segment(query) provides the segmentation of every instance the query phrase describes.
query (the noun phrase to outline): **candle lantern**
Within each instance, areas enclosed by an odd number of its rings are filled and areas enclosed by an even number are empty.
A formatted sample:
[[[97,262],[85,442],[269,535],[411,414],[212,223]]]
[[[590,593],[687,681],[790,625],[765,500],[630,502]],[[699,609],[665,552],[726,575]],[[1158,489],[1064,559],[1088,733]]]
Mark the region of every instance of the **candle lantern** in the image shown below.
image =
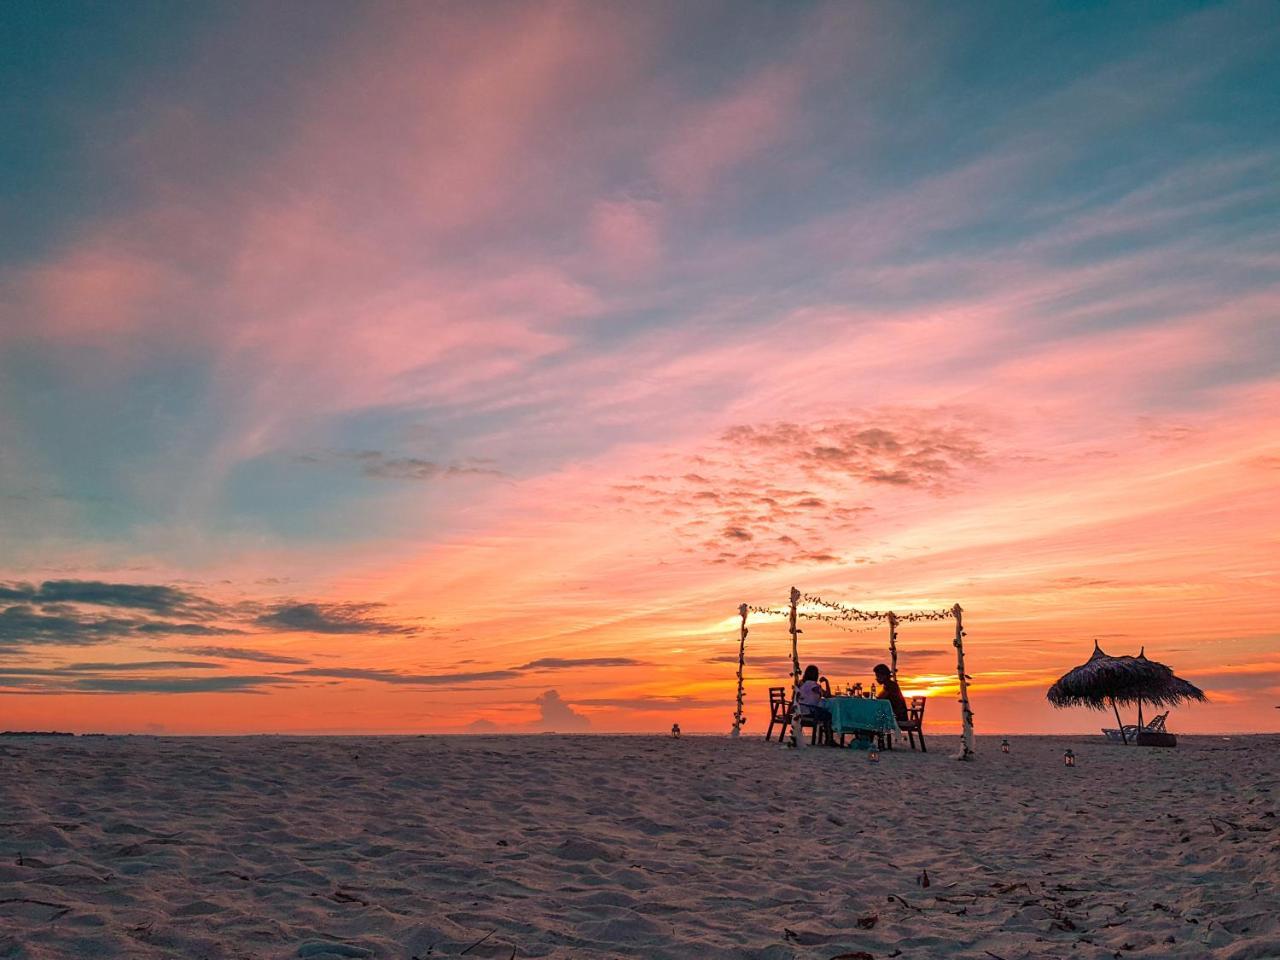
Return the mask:
[[[1009,742],[1007,738],[1001,740],[1001,752],[1007,755],[1010,751],[1010,746]]]
[[[1064,754],[1064,765],[1070,767],[1075,767],[1075,755],[1072,749],[1067,749]]]
[[[868,761],[874,763],[878,763],[880,758],[877,746],[873,745],[868,752]]]
[[[678,723],[673,723],[671,730],[671,737],[678,739],[681,735],[681,731]]]

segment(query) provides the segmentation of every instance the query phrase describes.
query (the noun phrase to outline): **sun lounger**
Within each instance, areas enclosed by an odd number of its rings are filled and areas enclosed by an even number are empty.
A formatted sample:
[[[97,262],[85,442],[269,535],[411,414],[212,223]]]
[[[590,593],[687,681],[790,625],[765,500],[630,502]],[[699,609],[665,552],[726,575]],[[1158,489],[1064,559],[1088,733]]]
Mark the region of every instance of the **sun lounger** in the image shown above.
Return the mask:
[[[1140,728],[1136,724],[1126,725],[1122,729],[1103,728],[1102,733],[1107,740],[1113,742],[1126,742],[1133,744],[1160,746],[1176,746],[1176,738],[1165,730],[1168,712],[1156,717]]]

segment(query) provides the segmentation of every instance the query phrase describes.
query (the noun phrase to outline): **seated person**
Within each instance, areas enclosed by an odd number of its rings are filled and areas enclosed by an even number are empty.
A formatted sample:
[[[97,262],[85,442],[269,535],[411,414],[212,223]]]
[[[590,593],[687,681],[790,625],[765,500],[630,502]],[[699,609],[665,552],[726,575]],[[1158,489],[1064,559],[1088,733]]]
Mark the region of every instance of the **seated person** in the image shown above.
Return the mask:
[[[897,722],[906,722],[909,717],[907,705],[903,694],[889,667],[881,662],[874,667],[876,682],[881,686],[876,698],[889,700]]]
[[[825,695],[819,679],[820,671],[816,665],[809,665],[803,675],[801,684],[796,693],[796,701],[799,716],[813,719],[819,728],[819,742],[831,743],[831,712],[820,704]]]

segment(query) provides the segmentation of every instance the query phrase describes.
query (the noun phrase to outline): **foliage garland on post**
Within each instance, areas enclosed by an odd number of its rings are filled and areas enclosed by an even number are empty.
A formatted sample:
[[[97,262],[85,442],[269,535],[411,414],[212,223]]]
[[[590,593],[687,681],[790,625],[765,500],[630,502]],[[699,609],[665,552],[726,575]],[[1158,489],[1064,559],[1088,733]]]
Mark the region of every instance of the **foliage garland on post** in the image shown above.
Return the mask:
[[[889,626],[889,638],[890,666],[892,678],[896,682],[898,678],[898,658],[896,642],[897,638],[897,629],[898,619],[894,612],[890,611],[887,615],[887,619]]]
[[[964,632],[961,607],[957,602],[952,609],[955,621],[955,637],[953,642],[957,652],[957,671],[959,683],[959,693],[962,715],[962,749],[957,759],[966,761],[974,759],[975,755],[973,747],[974,740],[973,717],[968,696],[968,676],[965,671],[963,644]]]
[[[798,655],[798,635],[802,632],[797,624],[798,606],[801,596],[800,591],[793,586],[790,593],[789,618],[789,629],[792,645],[793,687],[791,729],[791,746],[797,748],[804,747],[804,740],[800,730],[800,705],[798,697],[801,680],[800,663]]]
[[[737,689],[736,708],[731,736],[737,738],[740,733],[740,729],[745,722],[743,714],[745,646],[748,634],[747,620],[749,608],[745,602],[739,605],[740,625],[740,645],[737,675]]]

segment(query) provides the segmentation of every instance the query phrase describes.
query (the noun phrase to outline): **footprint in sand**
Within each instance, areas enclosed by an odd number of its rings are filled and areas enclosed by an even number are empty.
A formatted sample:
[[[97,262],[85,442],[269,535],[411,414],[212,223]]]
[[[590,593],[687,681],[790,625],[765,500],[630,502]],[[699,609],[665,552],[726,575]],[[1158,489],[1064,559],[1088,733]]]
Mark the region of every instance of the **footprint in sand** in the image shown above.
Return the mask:
[[[207,900],[199,900],[184,905],[172,911],[170,916],[174,918],[204,916],[223,912],[227,907]]]
[[[619,853],[597,842],[580,838],[571,838],[564,841],[554,849],[554,854],[562,860],[577,861],[601,860],[611,862],[619,859]]]
[[[301,958],[314,958],[314,960],[332,960],[332,958],[365,958],[374,956],[374,950],[354,944],[320,940],[308,940],[300,945],[296,955]]]

